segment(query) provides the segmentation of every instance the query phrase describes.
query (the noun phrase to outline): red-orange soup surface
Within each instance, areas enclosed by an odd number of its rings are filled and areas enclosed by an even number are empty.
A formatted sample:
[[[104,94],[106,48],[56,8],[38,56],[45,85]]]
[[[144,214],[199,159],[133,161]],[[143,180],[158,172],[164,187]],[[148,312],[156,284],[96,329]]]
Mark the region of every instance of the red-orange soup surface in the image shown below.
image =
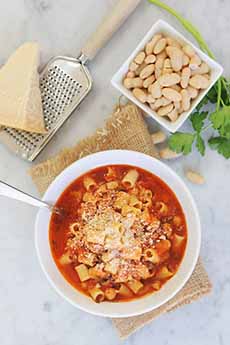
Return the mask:
[[[114,302],[129,301],[157,291],[176,273],[184,255],[187,241],[187,231],[185,217],[181,206],[174,193],[160,178],[149,172],[137,167],[125,165],[111,165],[94,169],[78,178],[67,187],[58,200],[56,206],[63,208],[63,215],[52,214],[49,233],[52,255],[59,270],[65,278],[71,285],[97,302],[108,301]]]

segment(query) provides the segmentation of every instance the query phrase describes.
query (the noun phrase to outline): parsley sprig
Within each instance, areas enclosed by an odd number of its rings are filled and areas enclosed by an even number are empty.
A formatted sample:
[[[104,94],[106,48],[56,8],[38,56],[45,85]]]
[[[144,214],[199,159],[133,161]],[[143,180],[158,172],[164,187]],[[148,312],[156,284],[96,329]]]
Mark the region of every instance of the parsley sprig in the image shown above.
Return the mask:
[[[216,84],[214,86],[202,100],[193,113],[190,118],[194,132],[192,133],[186,133],[178,132],[170,136],[169,141],[169,145],[172,150],[178,153],[182,153],[185,155],[189,154],[192,150],[194,145],[203,157],[205,153],[206,145],[204,138],[202,136],[207,129],[212,129],[213,133],[211,138],[208,141],[209,147],[225,157],[226,159],[230,158],[230,80],[228,80],[224,77],[220,77]],[[213,53],[209,48],[199,31],[195,28],[193,24],[184,18],[172,8],[161,1],[157,0],[150,0],[148,1],[164,9],[174,16],[196,40],[202,50],[206,53],[213,59],[216,59]],[[215,112],[209,112],[202,110],[206,104],[211,103],[216,105]]]

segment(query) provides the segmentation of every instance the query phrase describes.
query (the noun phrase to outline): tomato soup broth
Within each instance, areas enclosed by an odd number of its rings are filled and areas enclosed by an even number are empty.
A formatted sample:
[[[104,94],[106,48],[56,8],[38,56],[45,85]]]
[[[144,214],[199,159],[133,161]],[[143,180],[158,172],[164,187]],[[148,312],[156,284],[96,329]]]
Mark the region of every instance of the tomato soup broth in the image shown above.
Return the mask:
[[[183,258],[187,241],[187,229],[185,217],[181,206],[173,191],[158,177],[149,172],[137,167],[126,165],[110,165],[94,169],[79,177],[68,186],[57,201],[56,206],[63,209],[63,215],[53,214],[50,223],[49,235],[52,254],[59,271],[71,285],[97,302],[107,301],[116,302],[133,300],[157,291],[170,279],[175,275]]]

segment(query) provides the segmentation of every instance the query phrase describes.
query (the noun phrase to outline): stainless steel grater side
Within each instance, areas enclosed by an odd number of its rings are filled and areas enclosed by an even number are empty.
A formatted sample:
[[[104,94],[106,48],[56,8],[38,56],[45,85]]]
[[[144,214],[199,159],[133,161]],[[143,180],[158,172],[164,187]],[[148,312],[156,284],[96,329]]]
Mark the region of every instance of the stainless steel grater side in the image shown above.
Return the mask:
[[[47,130],[47,134],[37,134],[11,128],[3,128],[0,132],[0,140],[6,145],[15,153],[24,159],[29,161],[33,161],[67,119],[74,110],[88,93],[92,86],[92,80],[88,71],[87,68],[76,59],[61,57],[57,57],[50,61],[41,73],[40,82],[45,125]]]
[[[42,99],[45,125],[47,130],[47,135],[31,133],[6,127],[0,128],[0,141],[19,156],[28,161],[33,161],[48,143],[57,131],[86,96],[92,88],[92,79],[88,70],[85,65],[88,60],[92,60],[99,50],[101,49],[114,33],[134,10],[141,0],[119,0],[108,17],[106,17],[102,23],[86,43],[82,49],[79,58],[72,58],[59,56],[52,59],[42,70],[40,76],[40,84]]]

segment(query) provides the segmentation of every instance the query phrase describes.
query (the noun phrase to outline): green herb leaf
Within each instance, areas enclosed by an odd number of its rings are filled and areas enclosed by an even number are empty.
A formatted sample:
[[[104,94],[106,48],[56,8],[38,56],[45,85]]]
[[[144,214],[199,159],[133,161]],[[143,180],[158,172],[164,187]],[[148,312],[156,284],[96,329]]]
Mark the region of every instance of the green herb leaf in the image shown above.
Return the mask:
[[[230,139],[225,138],[221,137],[214,137],[210,139],[209,140],[209,145],[211,149],[216,150],[217,150],[219,154],[223,155],[226,159],[229,159],[230,157]]]
[[[225,105],[230,105],[230,84],[228,80],[226,78],[222,77],[221,78],[222,88],[221,93],[221,97]]]
[[[203,139],[200,135],[200,134],[197,135],[196,146],[201,155],[204,156],[205,154],[205,144]]]
[[[217,98],[217,87],[218,87],[216,83],[210,90],[207,95],[208,100],[213,104],[216,104]]]
[[[215,112],[211,114],[210,119],[212,123],[214,129],[218,130],[220,134],[220,136],[225,137],[228,139],[230,139],[230,106],[226,106]]]
[[[197,131],[199,134],[200,132],[201,131],[204,124],[204,120],[207,118],[208,114],[208,112],[197,112],[193,113],[190,119],[192,123],[192,125],[195,131]]]
[[[195,134],[176,132],[178,133],[173,134],[169,139],[169,147],[174,151],[178,153],[182,153],[185,155],[189,154],[190,153],[192,149],[192,145],[194,141],[195,137]]]

